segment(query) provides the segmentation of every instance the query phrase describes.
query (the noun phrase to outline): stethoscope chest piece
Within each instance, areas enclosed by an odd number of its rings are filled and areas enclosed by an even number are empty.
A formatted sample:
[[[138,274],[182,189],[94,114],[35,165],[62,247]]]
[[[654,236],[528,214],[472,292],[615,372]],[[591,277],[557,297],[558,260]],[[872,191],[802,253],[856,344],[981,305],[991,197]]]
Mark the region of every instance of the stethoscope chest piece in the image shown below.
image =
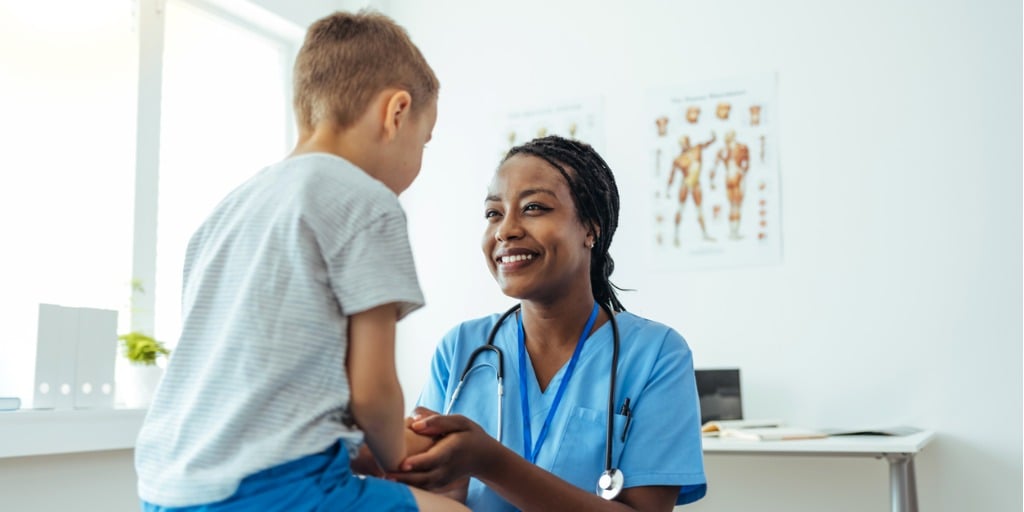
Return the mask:
[[[603,472],[599,478],[597,492],[601,497],[607,500],[612,500],[617,497],[622,490],[624,485],[624,476],[621,470],[615,469],[608,469]]]

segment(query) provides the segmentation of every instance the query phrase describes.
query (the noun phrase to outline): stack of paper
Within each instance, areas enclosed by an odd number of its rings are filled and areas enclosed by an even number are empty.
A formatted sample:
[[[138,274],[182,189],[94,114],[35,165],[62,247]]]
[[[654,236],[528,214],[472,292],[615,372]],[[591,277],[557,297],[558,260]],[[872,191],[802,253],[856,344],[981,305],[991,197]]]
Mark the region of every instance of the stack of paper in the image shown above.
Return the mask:
[[[781,420],[722,420],[709,422],[702,427],[703,436],[760,441],[809,439],[824,438],[829,435],[817,430],[800,427],[787,426]]]

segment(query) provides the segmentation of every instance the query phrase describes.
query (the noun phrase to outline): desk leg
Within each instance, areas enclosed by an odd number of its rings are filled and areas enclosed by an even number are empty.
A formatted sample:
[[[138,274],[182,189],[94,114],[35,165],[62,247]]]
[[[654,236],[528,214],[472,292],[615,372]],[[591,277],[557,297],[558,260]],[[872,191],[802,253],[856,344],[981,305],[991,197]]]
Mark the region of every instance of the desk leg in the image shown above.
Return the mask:
[[[896,453],[898,454],[884,454],[889,463],[890,469],[891,507],[892,512],[918,512],[914,466],[912,455],[908,454]]]
[[[916,486],[916,477],[914,459],[913,455],[909,455],[907,463],[908,487],[908,504],[910,512],[918,512],[918,506]]]

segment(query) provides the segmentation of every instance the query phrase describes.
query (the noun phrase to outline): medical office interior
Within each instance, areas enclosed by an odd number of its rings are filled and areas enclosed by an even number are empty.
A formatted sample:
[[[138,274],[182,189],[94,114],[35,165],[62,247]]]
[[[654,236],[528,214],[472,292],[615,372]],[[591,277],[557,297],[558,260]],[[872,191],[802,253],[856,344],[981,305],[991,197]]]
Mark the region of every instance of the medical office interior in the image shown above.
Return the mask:
[[[810,427],[876,428],[906,425],[934,431],[934,439],[914,458],[919,509],[935,512],[1022,510],[1022,6],[1016,0],[872,0],[580,1],[109,0],[67,1],[1,0],[0,23],[0,113],[4,165],[0,304],[6,332],[0,340],[0,396],[20,396],[24,409],[32,408],[39,303],[118,310],[118,333],[146,330],[173,347],[181,249],[189,230],[219,197],[247,175],[285,155],[294,139],[285,73],[307,25],[336,9],[376,8],[405,26],[441,79],[438,120],[419,179],[402,198],[427,306],[399,324],[398,366],[408,408],[415,402],[437,341],[455,323],[509,307],[487,271],[479,248],[484,190],[509,140],[512,114],[548,106],[587,103],[600,117],[584,127],[616,174],[623,201],[620,226],[611,250],[626,309],[672,326],[688,340],[697,368],[740,368],[744,416]],[[675,152],[651,153],[657,138],[651,91],[689,91],[692,84],[767,76],[773,91],[761,115],[771,129],[767,157],[773,163],[772,258],[697,268],[670,258],[673,211],[656,212]],[[137,511],[131,444],[80,433],[137,428],[141,415],[114,418],[89,410],[53,411],[54,421],[25,410],[0,413],[0,510]],[[884,459],[706,454],[708,494],[687,511],[889,511],[889,471]],[[117,405],[145,406],[137,388],[145,380],[118,355]],[[691,202],[682,208],[682,225],[695,230],[697,215]],[[703,161],[707,170],[726,133],[719,130]],[[750,202],[758,197],[755,165],[746,189]],[[744,217],[739,229],[756,238],[756,219]],[[764,162],[756,139],[748,138],[751,161]],[[677,108],[669,128],[681,124],[683,103],[664,102]],[[521,124],[519,141],[544,127]],[[223,131],[229,122],[248,126],[249,132]],[[730,243],[725,230],[712,246]]]

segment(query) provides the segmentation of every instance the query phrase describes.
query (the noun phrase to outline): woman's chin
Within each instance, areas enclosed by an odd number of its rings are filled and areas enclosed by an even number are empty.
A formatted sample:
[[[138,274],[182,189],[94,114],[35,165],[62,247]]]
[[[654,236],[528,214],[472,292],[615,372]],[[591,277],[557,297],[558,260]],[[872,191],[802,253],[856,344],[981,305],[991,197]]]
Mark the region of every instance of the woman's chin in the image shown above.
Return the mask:
[[[522,300],[529,294],[528,289],[519,283],[511,282],[507,280],[499,278],[498,283],[503,294],[513,299]]]

